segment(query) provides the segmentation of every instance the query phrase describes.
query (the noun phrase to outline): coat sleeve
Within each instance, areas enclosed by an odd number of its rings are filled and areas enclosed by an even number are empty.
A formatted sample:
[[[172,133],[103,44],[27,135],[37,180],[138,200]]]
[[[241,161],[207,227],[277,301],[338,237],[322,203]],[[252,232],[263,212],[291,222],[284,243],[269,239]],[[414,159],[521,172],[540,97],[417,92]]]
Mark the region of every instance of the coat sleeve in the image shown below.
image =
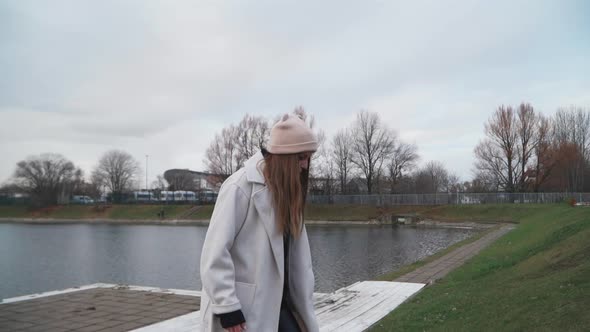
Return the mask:
[[[241,306],[235,292],[235,275],[234,264],[230,252],[235,238],[247,215],[249,199],[239,186],[232,183],[222,185],[217,199],[205,239],[201,256],[200,269],[203,290],[211,300],[212,314],[222,314],[240,310]]]

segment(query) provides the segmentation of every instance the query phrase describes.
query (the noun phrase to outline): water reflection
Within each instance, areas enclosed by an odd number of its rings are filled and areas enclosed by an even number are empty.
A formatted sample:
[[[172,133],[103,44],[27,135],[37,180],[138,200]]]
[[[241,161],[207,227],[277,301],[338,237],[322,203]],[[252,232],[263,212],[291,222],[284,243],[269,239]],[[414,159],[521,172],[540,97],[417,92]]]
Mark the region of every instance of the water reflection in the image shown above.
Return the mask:
[[[316,290],[321,291],[331,291],[350,284],[357,281],[370,279],[421,259],[434,253],[441,249],[466,238],[473,234],[473,230],[457,229],[399,227],[385,226],[383,227],[349,227],[345,228],[327,227],[310,227],[309,237],[314,261],[314,271],[316,275]]]
[[[4,298],[100,282],[200,290],[199,259],[207,227],[192,226],[104,225],[79,224],[75,225],[46,225],[0,224],[0,298]],[[359,280],[366,280],[422,258],[473,234],[471,230],[399,227],[332,227],[310,226],[308,230],[316,280],[316,291],[323,292],[331,291]]]

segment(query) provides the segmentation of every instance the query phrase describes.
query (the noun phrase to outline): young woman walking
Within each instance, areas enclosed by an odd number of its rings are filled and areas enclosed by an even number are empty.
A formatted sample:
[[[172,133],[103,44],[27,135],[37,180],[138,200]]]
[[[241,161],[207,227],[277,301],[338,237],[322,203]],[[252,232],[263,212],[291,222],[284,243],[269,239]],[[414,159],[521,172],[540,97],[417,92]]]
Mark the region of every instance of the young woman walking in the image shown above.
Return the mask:
[[[271,130],[268,148],[257,153],[246,162],[244,167],[233,174],[222,184],[212,216],[202,252],[200,271],[203,288],[201,300],[201,317],[203,331],[224,331],[239,332],[247,329],[251,332],[300,331],[315,332],[319,330],[313,307],[314,278],[309,243],[303,219],[311,154],[317,150],[318,144],[316,136],[305,122],[297,116],[286,114]]]

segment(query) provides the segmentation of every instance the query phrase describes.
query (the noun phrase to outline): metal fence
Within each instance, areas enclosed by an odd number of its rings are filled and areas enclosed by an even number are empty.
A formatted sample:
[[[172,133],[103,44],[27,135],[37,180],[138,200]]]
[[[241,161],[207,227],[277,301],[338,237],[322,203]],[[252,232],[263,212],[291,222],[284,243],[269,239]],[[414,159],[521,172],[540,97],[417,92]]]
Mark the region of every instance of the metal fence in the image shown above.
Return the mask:
[[[435,194],[398,194],[376,195],[309,195],[307,202],[313,204],[354,204],[384,206],[405,205],[458,205],[481,204],[522,203],[559,203],[573,198],[578,202],[590,202],[590,193],[439,193]]]

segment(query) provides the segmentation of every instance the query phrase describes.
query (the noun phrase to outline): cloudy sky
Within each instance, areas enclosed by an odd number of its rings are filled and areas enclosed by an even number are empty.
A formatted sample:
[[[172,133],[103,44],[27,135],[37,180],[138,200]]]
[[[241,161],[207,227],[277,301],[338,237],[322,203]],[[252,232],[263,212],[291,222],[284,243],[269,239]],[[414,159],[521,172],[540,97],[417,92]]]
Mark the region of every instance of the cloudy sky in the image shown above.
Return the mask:
[[[417,144],[423,161],[439,160],[466,180],[472,177],[473,148],[483,136],[483,123],[498,105],[528,101],[543,114],[552,114],[560,106],[575,105],[590,107],[590,1],[458,1],[148,1],[39,1],[5,0],[0,3],[0,183],[9,179],[18,161],[43,152],[61,153],[89,173],[102,153],[113,148],[127,150],[143,164],[148,153],[150,181],[168,168],[204,169],[203,154],[215,133],[249,113],[271,118],[302,105],[316,117],[317,124],[328,136],[351,123],[361,108],[375,112],[405,140]]]

